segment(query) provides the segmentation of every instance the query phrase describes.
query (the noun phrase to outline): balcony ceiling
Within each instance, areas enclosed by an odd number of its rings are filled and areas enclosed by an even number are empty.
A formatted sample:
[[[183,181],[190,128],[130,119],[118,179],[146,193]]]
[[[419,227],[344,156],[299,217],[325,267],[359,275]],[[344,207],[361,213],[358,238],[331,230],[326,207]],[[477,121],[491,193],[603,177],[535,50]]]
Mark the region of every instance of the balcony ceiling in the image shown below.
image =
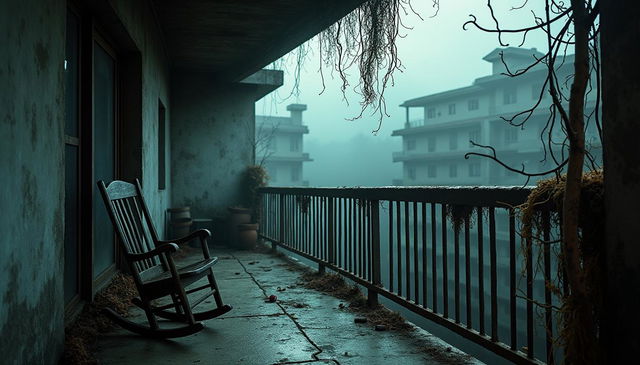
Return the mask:
[[[200,0],[181,1],[171,0],[154,0],[154,4],[165,38],[173,69],[177,70],[213,73],[221,79],[232,81],[238,81],[272,62],[324,29],[351,11],[365,0],[242,0],[218,0],[214,1]]]

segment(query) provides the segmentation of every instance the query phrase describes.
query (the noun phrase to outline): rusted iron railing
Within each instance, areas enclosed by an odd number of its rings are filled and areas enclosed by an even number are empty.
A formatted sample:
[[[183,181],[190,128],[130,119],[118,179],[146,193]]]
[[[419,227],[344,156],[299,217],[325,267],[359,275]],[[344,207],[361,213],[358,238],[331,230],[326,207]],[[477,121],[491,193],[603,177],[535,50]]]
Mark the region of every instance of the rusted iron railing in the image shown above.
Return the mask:
[[[510,361],[519,364],[554,363],[554,314],[551,309],[555,304],[548,284],[557,271],[557,261],[550,248],[555,228],[546,214],[543,235],[547,244],[521,249],[513,207],[524,202],[531,190],[520,188],[486,187],[392,187],[370,188],[284,188],[269,187],[261,189],[262,199],[261,236],[273,244],[319,264],[319,271],[333,270],[367,289],[369,304],[376,304],[381,295],[417,314],[448,329]],[[536,321],[536,313],[545,321]]]

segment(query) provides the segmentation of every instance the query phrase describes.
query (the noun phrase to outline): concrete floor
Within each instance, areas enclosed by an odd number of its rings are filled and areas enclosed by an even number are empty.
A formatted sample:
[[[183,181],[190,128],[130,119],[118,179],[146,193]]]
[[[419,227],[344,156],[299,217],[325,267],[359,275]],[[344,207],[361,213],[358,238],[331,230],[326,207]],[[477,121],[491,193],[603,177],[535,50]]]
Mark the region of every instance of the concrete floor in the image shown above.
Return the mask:
[[[347,364],[466,364],[479,362],[455,349],[421,329],[406,334],[390,331],[374,331],[371,325],[354,323],[355,313],[339,308],[342,300],[299,286],[301,272],[287,261],[272,255],[253,252],[216,249],[212,253],[220,258],[215,268],[216,276],[224,301],[235,308],[221,317],[204,322],[206,329],[192,336],[169,340],[152,340],[118,329],[98,339],[97,358],[101,364],[282,364],[290,363]],[[132,319],[138,322],[147,322],[141,311],[134,311]],[[279,296],[276,303],[265,303],[265,298],[272,294]],[[211,300],[197,306],[211,306]]]

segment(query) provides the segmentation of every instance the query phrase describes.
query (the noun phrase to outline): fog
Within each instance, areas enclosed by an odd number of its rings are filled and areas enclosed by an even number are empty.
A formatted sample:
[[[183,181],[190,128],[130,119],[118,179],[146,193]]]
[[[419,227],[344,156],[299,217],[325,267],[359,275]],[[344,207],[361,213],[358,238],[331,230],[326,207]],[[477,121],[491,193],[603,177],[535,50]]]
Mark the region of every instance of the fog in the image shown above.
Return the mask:
[[[468,85],[476,78],[491,74],[491,64],[481,58],[499,46],[495,34],[488,34],[474,28],[462,29],[463,23],[470,19],[469,14],[475,14],[479,23],[489,27],[493,24],[485,1],[471,0],[441,1],[438,14],[434,16],[432,1],[412,1],[413,6],[422,19],[411,13],[403,17],[403,24],[412,29],[404,29],[398,39],[398,53],[403,65],[403,71],[394,73],[394,84],[385,91],[388,117],[383,118],[379,133],[371,133],[378,125],[377,116],[368,111],[358,120],[349,120],[360,112],[360,97],[351,86],[343,97],[340,88],[340,80],[327,69],[323,71],[326,88],[324,92],[318,68],[320,64],[315,42],[309,42],[310,51],[300,73],[299,90],[294,90],[295,78],[295,51],[270,67],[285,70],[284,86],[256,103],[256,115],[287,116],[286,105],[293,103],[305,103],[309,109],[303,113],[303,123],[309,127],[310,133],[304,137],[304,152],[309,152],[314,161],[304,163],[304,179],[309,181],[310,186],[389,185],[393,179],[401,178],[402,163],[392,163],[391,152],[401,150],[401,137],[391,137],[392,131],[403,127],[405,109],[397,106],[406,100]],[[516,2],[508,1],[495,6],[496,15],[504,27],[533,23],[532,9],[510,10]],[[529,34],[523,47],[545,49],[546,40],[542,34]],[[357,70],[351,69],[349,76],[350,85],[357,84]],[[521,40],[519,36],[502,40],[517,47]]]

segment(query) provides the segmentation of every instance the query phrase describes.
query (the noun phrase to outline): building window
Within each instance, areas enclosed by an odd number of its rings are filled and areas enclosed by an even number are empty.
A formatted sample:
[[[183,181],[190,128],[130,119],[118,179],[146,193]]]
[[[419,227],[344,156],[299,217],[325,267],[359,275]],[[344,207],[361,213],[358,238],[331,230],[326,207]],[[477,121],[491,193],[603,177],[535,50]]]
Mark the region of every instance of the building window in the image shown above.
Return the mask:
[[[456,113],[456,104],[449,104],[448,107],[448,114],[451,115],[455,115]]]
[[[274,135],[273,137],[268,140],[267,143],[267,148],[269,152],[273,152],[277,151],[277,140]]]
[[[416,146],[416,140],[414,139],[407,139],[406,142],[406,150],[410,151],[415,150]]]
[[[449,136],[449,149],[451,150],[455,150],[458,148],[458,144],[457,133],[455,132],[451,132],[451,133]]]
[[[277,171],[276,167],[272,167],[274,168],[268,170],[269,180],[272,182],[276,182],[277,180]]]
[[[408,178],[411,180],[415,180],[416,176],[416,171],[414,167],[409,167],[407,170]]]
[[[504,91],[503,98],[503,102],[505,105],[517,103],[517,95],[515,86],[510,88],[505,88]]]
[[[477,143],[481,143],[480,132],[480,130],[474,130],[469,132],[469,146],[473,148],[473,144],[471,142]]]
[[[510,128],[505,129],[504,140],[506,145],[512,144],[517,142],[518,140],[518,128],[514,127],[510,127]]]
[[[469,176],[472,177],[479,177],[480,175],[480,164],[478,163],[473,163],[469,164]]]
[[[291,170],[291,180],[294,182],[296,182],[300,180],[300,167],[296,166],[293,166]]]
[[[158,168],[158,189],[163,191],[166,187],[166,119],[166,111],[165,107],[162,102],[158,100]]]
[[[456,164],[452,164],[450,165],[449,166],[449,177],[453,178],[457,177],[457,166]]]
[[[431,119],[435,118],[436,114],[435,112],[435,108],[433,107],[431,107],[427,109],[427,119]]]
[[[428,139],[428,152],[434,152],[436,148],[436,140],[435,136],[429,136]]]
[[[546,93],[542,91],[543,85],[541,84],[533,84],[532,87],[531,91],[532,93],[532,100],[538,100],[541,96],[541,92],[542,94],[542,98],[546,97]]]
[[[436,166],[434,165],[428,165],[427,171],[429,173],[427,174],[429,178],[435,178],[437,176],[436,171]]]
[[[479,100],[477,99],[470,99],[468,102],[468,109],[469,111],[478,110],[479,108]]]
[[[291,136],[290,139],[290,152],[299,152],[300,150],[300,138],[297,136]]]

